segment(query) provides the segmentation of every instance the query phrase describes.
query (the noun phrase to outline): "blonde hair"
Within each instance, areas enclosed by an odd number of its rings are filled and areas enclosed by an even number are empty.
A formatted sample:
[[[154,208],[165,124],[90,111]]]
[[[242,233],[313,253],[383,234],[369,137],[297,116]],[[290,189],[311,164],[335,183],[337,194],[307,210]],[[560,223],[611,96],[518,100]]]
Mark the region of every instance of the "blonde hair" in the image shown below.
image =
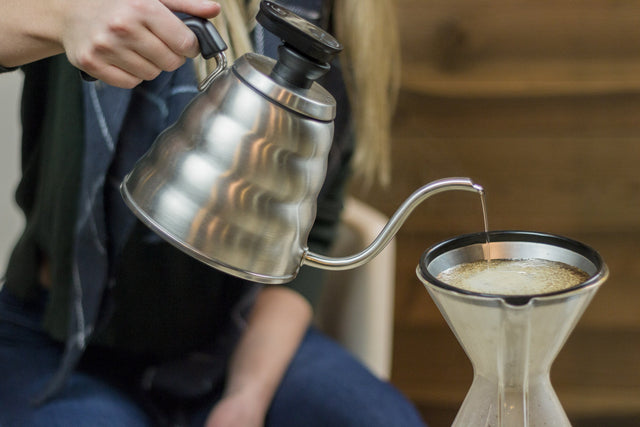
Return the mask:
[[[396,105],[400,76],[400,53],[394,0],[333,0],[333,21],[336,38],[345,46],[340,58],[355,125],[356,143],[353,165],[355,174],[363,179],[365,186],[377,181],[384,186],[389,184],[391,173],[391,159],[390,144],[392,115]],[[221,4],[223,12],[212,21],[229,46],[227,53],[230,61],[253,49],[249,34],[256,24],[255,19],[261,0],[216,0]],[[203,61],[198,61],[197,65],[200,75],[206,75],[216,64],[207,64]]]

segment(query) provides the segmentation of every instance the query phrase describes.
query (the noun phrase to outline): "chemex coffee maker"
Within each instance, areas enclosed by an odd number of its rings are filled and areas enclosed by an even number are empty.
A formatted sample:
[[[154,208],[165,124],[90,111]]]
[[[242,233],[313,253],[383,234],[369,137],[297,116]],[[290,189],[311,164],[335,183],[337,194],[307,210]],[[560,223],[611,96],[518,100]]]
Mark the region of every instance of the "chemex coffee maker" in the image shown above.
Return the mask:
[[[550,368],[555,358],[599,287],[608,278],[608,268],[598,253],[590,247],[571,239],[543,233],[519,231],[495,231],[488,234],[489,244],[485,232],[460,236],[435,245],[423,254],[416,272],[473,364],[473,382],[452,426],[526,426],[567,426],[571,425],[551,385]],[[541,260],[550,261],[585,273],[586,279],[575,285],[547,292],[537,291],[525,293],[499,294],[504,287],[494,283],[484,284],[484,292],[453,287],[437,278],[443,271],[461,265],[485,260],[490,245],[491,260]],[[488,293],[493,286],[498,292]]]
[[[163,132],[126,177],[120,189],[126,203],[141,221],[176,247],[208,265],[241,278],[267,284],[285,283],[295,278],[302,265],[333,270],[356,268],[376,256],[389,242],[415,207],[434,194],[451,190],[462,190],[484,195],[482,187],[465,178],[446,178],[432,182],[415,191],[398,209],[376,239],[360,253],[337,259],[308,251],[307,241],[316,213],[316,200],[325,178],[329,150],[332,143],[336,100],[315,81],[328,71],[330,61],[343,47],[329,34],[273,2],[263,0],[256,20],[283,40],[277,60],[248,52],[228,67],[224,43],[211,23],[191,17],[184,21],[198,36],[203,56],[216,58],[218,66],[201,84],[199,95],[188,105],[177,122]],[[503,426],[561,425],[568,422],[547,380],[550,363],[598,285],[606,279],[606,268],[595,252],[567,239],[523,233],[491,234],[492,256],[558,258],[585,270],[591,278],[578,288],[558,294],[513,298],[470,294],[443,285],[434,278],[434,271],[483,255],[482,242],[466,238],[437,247],[424,256],[417,271],[472,360],[476,373],[471,391],[455,423],[462,426],[494,425]]]

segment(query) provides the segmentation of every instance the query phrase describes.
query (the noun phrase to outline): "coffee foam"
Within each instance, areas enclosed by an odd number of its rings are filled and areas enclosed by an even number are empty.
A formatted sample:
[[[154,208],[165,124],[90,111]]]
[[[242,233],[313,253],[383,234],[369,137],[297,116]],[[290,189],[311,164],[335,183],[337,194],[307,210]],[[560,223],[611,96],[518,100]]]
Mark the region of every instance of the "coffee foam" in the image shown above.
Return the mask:
[[[525,259],[521,260],[483,260],[454,266],[440,273],[436,278],[451,286],[473,292],[498,295],[529,295],[556,292],[575,286],[585,281],[589,276],[581,270],[563,263],[539,259]]]

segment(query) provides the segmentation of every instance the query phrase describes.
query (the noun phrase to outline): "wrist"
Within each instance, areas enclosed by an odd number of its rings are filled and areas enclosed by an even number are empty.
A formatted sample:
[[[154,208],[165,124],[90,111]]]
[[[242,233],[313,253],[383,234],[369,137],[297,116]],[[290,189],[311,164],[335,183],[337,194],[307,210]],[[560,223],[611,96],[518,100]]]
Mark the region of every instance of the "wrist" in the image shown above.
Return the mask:
[[[3,41],[0,51],[2,65],[6,67],[14,67],[65,52],[60,40],[60,32],[63,26],[61,5],[60,3],[68,0],[52,0],[44,2],[29,0],[21,2],[11,0],[13,5],[8,8],[4,17],[0,18],[0,23],[3,27],[2,31]]]
[[[255,380],[241,384],[229,384],[224,393],[223,398],[236,398],[245,402],[258,412],[265,414],[269,406],[276,388]]]

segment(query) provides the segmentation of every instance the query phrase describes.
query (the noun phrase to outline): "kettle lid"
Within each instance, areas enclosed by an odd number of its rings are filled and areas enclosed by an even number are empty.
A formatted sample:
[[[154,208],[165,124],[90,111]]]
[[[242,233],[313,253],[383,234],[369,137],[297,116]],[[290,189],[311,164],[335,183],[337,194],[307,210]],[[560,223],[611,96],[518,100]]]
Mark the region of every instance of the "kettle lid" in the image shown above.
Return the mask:
[[[248,53],[235,63],[233,69],[237,76],[262,95],[290,110],[320,121],[333,121],[336,113],[336,102],[332,95],[315,81],[329,71],[331,59],[342,50],[342,46],[333,36],[287,9],[269,0],[263,0],[260,4],[260,9],[256,19],[264,28],[280,38],[283,44],[278,47],[278,61]]]
[[[268,57],[252,53],[247,53],[233,63],[232,69],[235,74],[248,85],[265,97],[287,109],[319,121],[333,121],[336,114],[336,102],[333,96],[319,84],[315,82],[308,88],[304,88],[282,83],[276,79],[272,78],[272,72],[277,62]]]

